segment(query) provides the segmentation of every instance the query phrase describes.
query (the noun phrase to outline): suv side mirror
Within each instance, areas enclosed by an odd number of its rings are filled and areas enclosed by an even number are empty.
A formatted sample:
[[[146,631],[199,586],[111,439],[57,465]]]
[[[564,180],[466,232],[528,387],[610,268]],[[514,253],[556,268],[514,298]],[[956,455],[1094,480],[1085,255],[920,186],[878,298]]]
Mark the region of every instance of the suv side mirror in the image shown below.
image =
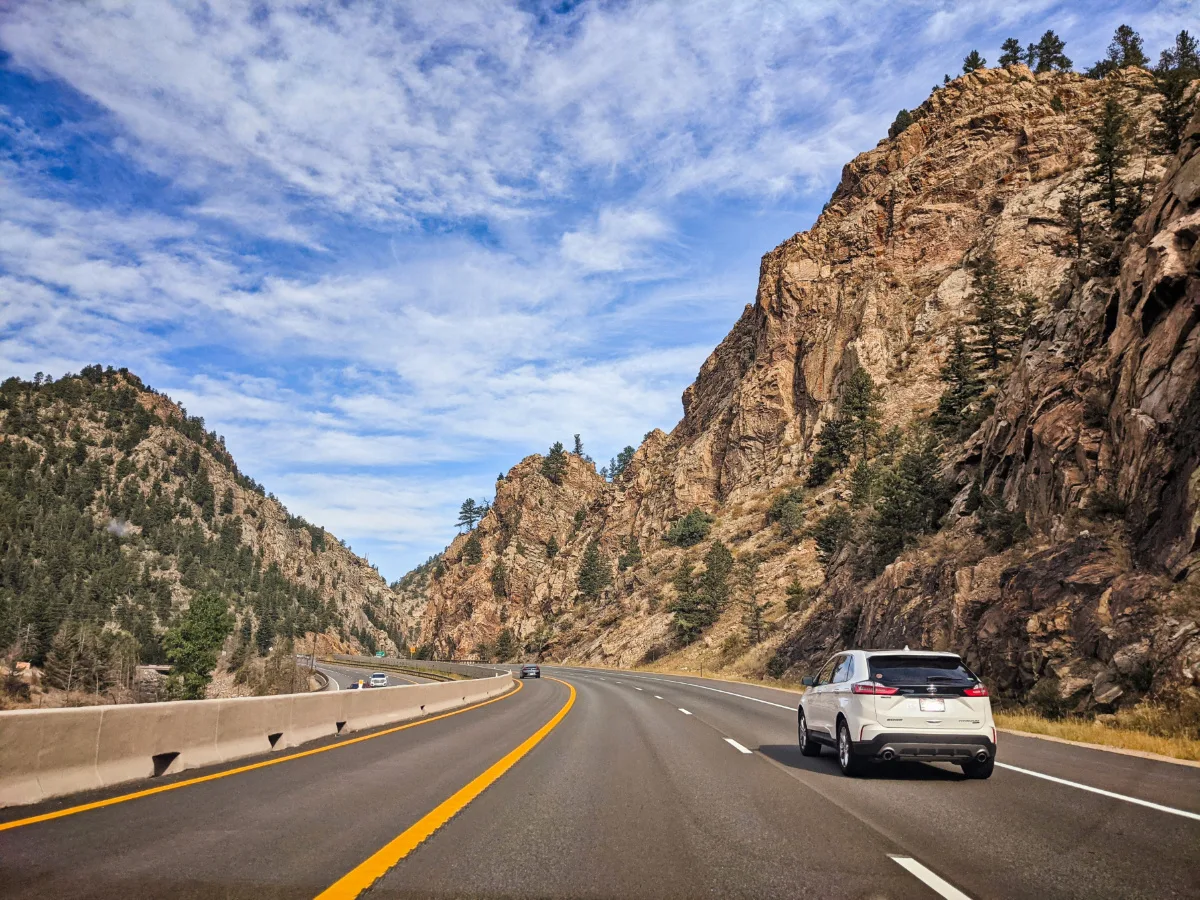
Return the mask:
[[[814,676],[804,676],[801,681],[802,685],[806,687],[810,687],[814,685],[815,681]]]

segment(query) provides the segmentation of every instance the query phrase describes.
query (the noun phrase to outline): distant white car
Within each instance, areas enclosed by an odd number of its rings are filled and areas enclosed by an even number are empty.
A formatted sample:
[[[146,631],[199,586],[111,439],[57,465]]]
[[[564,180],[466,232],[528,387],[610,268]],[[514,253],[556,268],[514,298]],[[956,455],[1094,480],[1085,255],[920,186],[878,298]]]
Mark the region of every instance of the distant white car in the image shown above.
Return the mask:
[[[384,687],[388,686],[388,677],[385,673],[377,672],[371,675],[369,683],[371,687]]]
[[[798,740],[803,755],[818,756],[824,744],[836,749],[839,767],[846,776],[859,774],[867,761],[917,760],[950,762],[960,765],[967,777],[984,779],[992,775],[996,750],[996,732],[987,689],[956,654],[906,650],[896,651],[850,650],[833,656],[816,675],[802,679],[807,688],[798,708]]]

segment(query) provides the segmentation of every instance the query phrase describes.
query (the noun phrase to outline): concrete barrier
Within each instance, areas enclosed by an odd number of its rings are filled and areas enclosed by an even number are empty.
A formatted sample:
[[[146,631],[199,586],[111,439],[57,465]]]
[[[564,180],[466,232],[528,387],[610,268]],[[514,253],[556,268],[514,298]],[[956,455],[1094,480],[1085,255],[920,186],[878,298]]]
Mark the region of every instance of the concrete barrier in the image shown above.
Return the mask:
[[[469,680],[360,690],[245,698],[0,712],[0,807],[28,804],[76,792],[147,779],[288,748],[323,737],[405,721],[497,696],[513,687],[511,674]]]

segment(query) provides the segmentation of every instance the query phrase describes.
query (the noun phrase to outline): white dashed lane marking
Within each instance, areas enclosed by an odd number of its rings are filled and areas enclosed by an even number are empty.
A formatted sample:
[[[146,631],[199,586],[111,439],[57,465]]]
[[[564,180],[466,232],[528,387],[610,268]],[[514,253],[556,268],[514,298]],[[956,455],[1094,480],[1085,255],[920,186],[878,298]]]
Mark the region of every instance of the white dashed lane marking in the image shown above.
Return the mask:
[[[686,715],[692,715],[692,713],[687,710],[683,708],[679,708],[680,712]]]
[[[931,889],[946,900],[970,900],[969,896],[959,890],[913,858],[892,855],[890,858],[925,884]]]
[[[732,738],[725,738],[725,741],[735,748],[741,753],[746,754],[751,754],[751,751]]]

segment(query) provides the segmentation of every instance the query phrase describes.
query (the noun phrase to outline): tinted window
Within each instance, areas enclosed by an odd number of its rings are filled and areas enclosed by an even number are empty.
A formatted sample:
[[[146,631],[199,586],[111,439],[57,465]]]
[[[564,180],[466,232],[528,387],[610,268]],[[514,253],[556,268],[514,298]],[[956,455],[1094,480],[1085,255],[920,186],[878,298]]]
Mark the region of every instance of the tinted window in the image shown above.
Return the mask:
[[[830,683],[831,677],[835,664],[839,661],[840,657],[834,657],[821,669],[815,681],[815,685],[822,685]]]
[[[889,685],[924,685],[932,683],[957,684],[971,684],[977,680],[957,657],[928,657],[905,655],[901,656],[873,656],[868,659],[871,678]]]
[[[838,663],[832,675],[832,683],[843,683],[848,681],[852,678],[853,664],[853,657],[849,655],[845,655]]]

